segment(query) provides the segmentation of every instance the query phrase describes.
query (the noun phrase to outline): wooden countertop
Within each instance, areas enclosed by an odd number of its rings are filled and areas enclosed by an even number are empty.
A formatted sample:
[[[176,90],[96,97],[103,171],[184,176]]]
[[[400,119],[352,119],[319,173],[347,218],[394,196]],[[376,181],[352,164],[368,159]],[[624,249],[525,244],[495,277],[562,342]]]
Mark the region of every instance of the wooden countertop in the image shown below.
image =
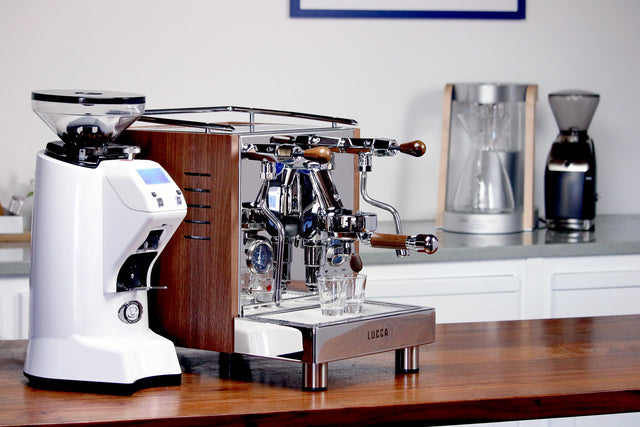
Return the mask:
[[[394,352],[329,363],[329,390],[322,392],[301,391],[301,366],[295,363],[239,356],[231,379],[223,379],[229,371],[218,353],[179,349],[184,372],[181,386],[140,390],[130,397],[36,390],[28,386],[22,372],[26,341],[0,341],[0,425],[46,425],[112,423],[161,426],[170,425],[320,425],[343,424],[366,425],[408,422],[448,424],[573,416],[640,411],[640,316],[613,316],[607,317],[437,325],[436,343],[420,347],[420,374],[394,375]]]

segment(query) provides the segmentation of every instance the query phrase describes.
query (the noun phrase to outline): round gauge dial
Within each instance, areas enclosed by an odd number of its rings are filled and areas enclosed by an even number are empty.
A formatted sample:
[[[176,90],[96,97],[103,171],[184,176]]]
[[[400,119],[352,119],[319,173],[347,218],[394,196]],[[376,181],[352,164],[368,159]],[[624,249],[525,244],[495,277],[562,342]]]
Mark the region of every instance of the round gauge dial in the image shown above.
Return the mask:
[[[263,274],[267,272],[272,268],[273,258],[273,250],[269,241],[265,239],[254,238],[249,240],[247,244],[246,257],[247,265],[252,272],[258,274]]]

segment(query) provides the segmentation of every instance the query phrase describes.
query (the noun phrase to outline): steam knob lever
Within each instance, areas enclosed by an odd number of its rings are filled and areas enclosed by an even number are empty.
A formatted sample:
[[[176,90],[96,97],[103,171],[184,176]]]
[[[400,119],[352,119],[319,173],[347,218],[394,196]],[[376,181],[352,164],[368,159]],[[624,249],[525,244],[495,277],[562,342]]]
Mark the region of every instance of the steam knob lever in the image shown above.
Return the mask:
[[[413,141],[401,144],[398,149],[402,153],[410,155],[414,157],[419,157],[423,156],[426,152],[426,146],[423,142],[419,140]]]
[[[332,157],[332,153],[330,149],[326,147],[322,146],[311,148],[304,151],[303,154],[304,158],[308,160],[315,161],[321,164],[325,164],[330,162]]]

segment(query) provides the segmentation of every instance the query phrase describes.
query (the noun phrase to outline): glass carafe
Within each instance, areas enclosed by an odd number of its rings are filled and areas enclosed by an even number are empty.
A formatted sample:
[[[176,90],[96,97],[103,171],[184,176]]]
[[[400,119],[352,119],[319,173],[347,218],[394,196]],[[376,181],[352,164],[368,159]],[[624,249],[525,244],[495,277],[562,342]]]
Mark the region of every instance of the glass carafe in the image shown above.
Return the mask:
[[[505,108],[504,103],[486,104],[477,103],[470,106],[469,114],[458,114],[457,118],[461,123],[472,141],[472,149],[467,158],[456,187],[453,204],[453,209],[458,212],[473,213],[508,213],[513,211],[515,206],[513,190],[500,155],[500,147],[505,145],[505,130],[511,118]]]

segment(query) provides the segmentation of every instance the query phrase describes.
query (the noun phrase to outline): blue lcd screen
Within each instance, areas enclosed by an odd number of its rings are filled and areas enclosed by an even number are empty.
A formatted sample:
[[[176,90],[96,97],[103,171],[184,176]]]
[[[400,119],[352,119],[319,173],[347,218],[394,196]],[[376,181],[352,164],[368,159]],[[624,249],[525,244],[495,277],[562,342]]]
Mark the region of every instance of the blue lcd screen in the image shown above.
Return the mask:
[[[160,184],[169,183],[170,181],[168,177],[161,168],[153,168],[151,169],[137,169],[137,171],[147,185]]]

